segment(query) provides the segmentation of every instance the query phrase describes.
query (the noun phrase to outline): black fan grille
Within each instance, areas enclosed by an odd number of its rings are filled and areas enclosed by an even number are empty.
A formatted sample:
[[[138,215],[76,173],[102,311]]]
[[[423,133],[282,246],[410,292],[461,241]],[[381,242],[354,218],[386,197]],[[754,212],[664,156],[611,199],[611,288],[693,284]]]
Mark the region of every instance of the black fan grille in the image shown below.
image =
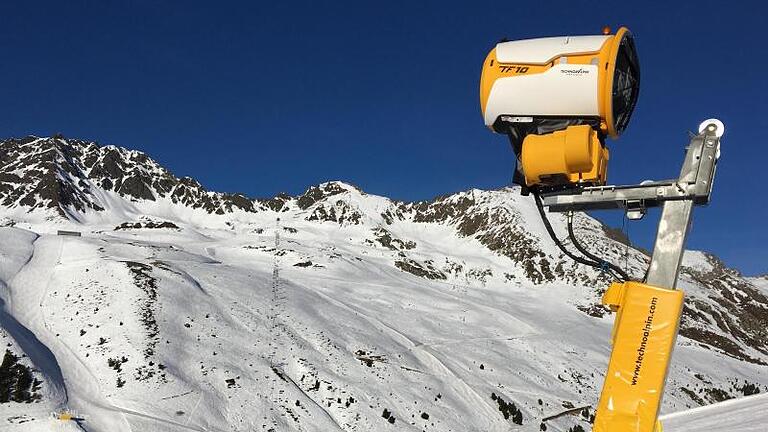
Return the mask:
[[[640,75],[638,58],[633,38],[628,35],[622,38],[617,56],[613,81],[612,98],[612,111],[616,133],[621,134],[627,126],[636,104],[639,94]]]

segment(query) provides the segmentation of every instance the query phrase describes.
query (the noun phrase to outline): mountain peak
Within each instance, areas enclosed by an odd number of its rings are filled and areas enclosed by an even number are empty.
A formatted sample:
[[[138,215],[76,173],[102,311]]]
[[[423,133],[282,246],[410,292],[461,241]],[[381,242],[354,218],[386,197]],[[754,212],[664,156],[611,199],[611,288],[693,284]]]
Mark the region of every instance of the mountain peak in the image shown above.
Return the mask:
[[[316,186],[323,188],[331,188],[340,189],[346,191],[355,191],[359,193],[364,194],[365,192],[358,186],[351,183],[340,180],[334,180],[330,181],[324,182]]]
[[[365,219],[377,224],[388,224],[397,219],[403,220],[406,208],[418,211],[420,207],[368,194],[354,184],[340,180],[331,180],[311,186],[302,194],[295,196],[280,194],[268,199],[254,200],[242,194],[209,191],[195,179],[188,176],[178,177],[143,152],[114,145],[102,145],[94,141],[66,138],[58,134],[52,137],[31,136],[0,141],[0,204],[17,212],[43,212],[49,217],[58,217],[81,222],[96,213],[100,219],[113,212],[117,219],[127,219],[131,215],[175,206],[178,210],[168,210],[168,214],[189,213],[185,208],[210,214],[222,215],[237,212],[255,213],[264,210],[283,212],[293,208],[309,213],[307,219],[345,224],[357,224]],[[436,201],[447,201],[444,207],[451,203],[453,213],[476,203],[493,204],[491,196],[487,191],[472,190],[442,197],[420,203],[426,208]]]
[[[301,195],[297,199],[297,206],[303,210],[307,209],[316,203],[329,197],[348,192],[356,192],[362,194],[363,192],[355,186],[341,181],[329,181],[310,187]]]
[[[191,177],[179,178],[141,151],[131,150],[113,145],[100,145],[96,142],[64,138],[60,136],[48,137],[29,136],[21,139],[7,139],[0,142],[0,204],[9,208],[22,208],[28,211],[43,210],[73,220],[80,220],[89,212],[105,210],[115,206],[115,197],[127,201],[126,205],[142,201],[166,200],[172,203],[212,213],[222,214],[238,210],[254,212],[254,201],[237,194],[211,193]]]

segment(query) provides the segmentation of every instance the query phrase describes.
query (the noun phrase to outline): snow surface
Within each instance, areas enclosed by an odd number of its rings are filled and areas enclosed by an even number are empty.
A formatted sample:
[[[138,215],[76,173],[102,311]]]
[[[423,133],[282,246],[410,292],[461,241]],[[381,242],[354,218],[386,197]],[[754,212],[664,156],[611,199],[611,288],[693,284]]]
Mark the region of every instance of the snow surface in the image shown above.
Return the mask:
[[[768,394],[763,394],[729,400],[724,402],[666,415],[661,417],[665,432],[712,432],[716,431],[733,432],[768,432]]]
[[[749,278],[749,279],[754,286],[755,286],[768,296],[768,275],[764,275],[762,276],[755,277]]]
[[[533,283],[528,260],[517,261],[489,249],[477,236],[464,236],[451,222],[418,222],[412,216],[386,221],[385,213],[396,211],[392,201],[345,186],[346,190],[303,209],[293,204],[278,212],[211,214],[165,200],[129,201],[115,193],[93,188],[108,211],[79,213],[77,224],[42,212],[24,213],[15,207],[2,212],[16,226],[0,228],[0,273],[4,338],[27,357],[44,381],[41,403],[0,405],[0,429],[16,431],[78,430],[73,424],[54,421],[49,413],[67,410],[83,418],[80,430],[97,431],[396,431],[487,431],[538,430],[542,419],[571,407],[595,406],[608,358],[612,315],[590,316],[583,309],[594,304],[607,280],[598,273],[567,264],[562,277]],[[729,397],[738,395],[737,383],[766,384],[766,366],[750,363],[683,336],[679,338],[662,411],[670,413],[699,405],[683,388],[708,401],[707,392],[717,388]],[[489,234],[516,238],[536,251],[535,264],[558,257],[530,200],[512,191],[470,191],[446,198],[446,202],[473,199],[477,221],[507,215]],[[627,254],[627,268],[638,274],[647,260],[641,253],[605,238],[597,221],[578,214],[579,232],[607,254]],[[549,431],[565,431],[578,424],[589,430],[588,420],[577,413],[546,422]],[[151,221],[172,221],[178,229],[115,228],[124,222]],[[515,424],[500,413],[499,397],[521,410],[523,426]],[[690,296],[707,299],[707,289],[686,276],[681,282]],[[705,255],[686,253],[686,263],[698,271],[712,269]],[[330,213],[359,216],[359,223],[344,223],[312,218]],[[398,262],[435,272],[444,276],[431,279],[402,270]],[[78,229],[83,237],[56,236],[57,229]],[[761,352],[741,344],[742,351],[760,360]],[[668,431],[686,430],[671,416]],[[555,229],[563,233],[563,218],[553,216]],[[382,229],[393,239],[389,247],[381,238]],[[381,416],[385,410],[395,417],[393,424]],[[765,404],[764,398],[752,398],[750,404]]]

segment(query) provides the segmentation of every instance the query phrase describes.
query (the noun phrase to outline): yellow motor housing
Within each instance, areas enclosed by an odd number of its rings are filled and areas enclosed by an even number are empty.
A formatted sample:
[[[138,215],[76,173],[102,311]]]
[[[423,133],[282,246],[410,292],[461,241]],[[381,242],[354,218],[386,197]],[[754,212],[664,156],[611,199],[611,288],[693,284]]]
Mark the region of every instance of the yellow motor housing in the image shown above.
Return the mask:
[[[523,141],[521,161],[525,180],[527,185],[545,185],[550,186],[566,184],[585,183],[593,185],[600,185],[605,184],[607,173],[607,164],[609,157],[609,150],[602,145],[597,133],[591,126],[587,125],[568,126],[565,130],[543,135],[527,135]]]

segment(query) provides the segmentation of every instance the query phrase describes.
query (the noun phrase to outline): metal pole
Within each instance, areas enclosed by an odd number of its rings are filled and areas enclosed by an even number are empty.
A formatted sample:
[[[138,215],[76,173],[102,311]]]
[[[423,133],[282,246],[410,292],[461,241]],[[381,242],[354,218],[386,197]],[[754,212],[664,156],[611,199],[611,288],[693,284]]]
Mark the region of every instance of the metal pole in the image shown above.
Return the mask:
[[[675,289],[692,217],[692,212],[695,201],[691,198],[680,200],[672,200],[664,201],[651,261],[648,272],[646,283],[657,287]],[[717,128],[710,124],[703,132],[691,139],[679,177],[674,190],[682,196],[687,184],[707,192],[704,203],[708,202],[712,184],[719,145],[719,141],[716,136]]]
[[[693,201],[689,200],[667,201],[663,203],[663,208],[646,283],[655,286],[664,288],[675,289],[691,219],[693,206]]]

